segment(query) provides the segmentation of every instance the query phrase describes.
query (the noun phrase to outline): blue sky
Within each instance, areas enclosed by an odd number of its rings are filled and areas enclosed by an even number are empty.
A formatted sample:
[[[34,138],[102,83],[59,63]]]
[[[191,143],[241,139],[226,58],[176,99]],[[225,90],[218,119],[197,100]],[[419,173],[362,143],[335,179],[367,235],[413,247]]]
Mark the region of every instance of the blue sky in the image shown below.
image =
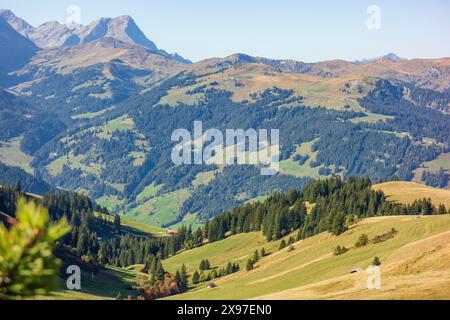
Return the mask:
[[[122,15],[131,15],[147,36],[160,47],[170,52],[176,52],[194,61],[211,57],[221,57],[238,52],[271,58],[289,58],[309,62],[319,61],[337,58],[351,60],[375,57],[391,52],[406,58],[433,58],[450,56],[450,0],[344,0],[340,1],[326,0],[305,1],[295,0],[98,0],[41,0],[37,1],[23,0],[0,0],[0,7],[10,9],[33,25],[37,25],[50,20],[66,21],[68,15],[65,10],[71,5],[78,5],[81,10],[81,23],[86,24],[101,17],[112,17]],[[381,9],[380,29],[370,30],[367,26],[368,15],[367,8],[371,5],[376,5]]]

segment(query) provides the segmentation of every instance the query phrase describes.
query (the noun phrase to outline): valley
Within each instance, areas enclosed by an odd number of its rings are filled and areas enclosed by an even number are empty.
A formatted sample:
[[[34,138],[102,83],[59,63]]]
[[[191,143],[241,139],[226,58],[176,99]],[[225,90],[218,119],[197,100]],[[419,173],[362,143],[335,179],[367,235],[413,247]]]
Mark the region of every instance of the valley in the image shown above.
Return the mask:
[[[192,249],[182,251],[173,256],[163,260],[164,270],[173,273],[185,264],[190,280],[202,260],[207,258],[211,265],[211,270],[222,268],[230,262],[243,266],[247,260],[253,258],[255,250],[259,252],[264,248],[265,256],[260,258],[251,271],[242,270],[236,273],[209,281],[191,285],[187,293],[170,297],[168,299],[185,300],[292,299],[448,299],[445,289],[448,283],[448,265],[450,226],[450,215],[439,216],[390,216],[367,218],[352,225],[341,235],[335,236],[326,232],[295,242],[290,246],[280,250],[280,242],[289,240],[292,235],[296,237],[296,231],[276,241],[268,241],[259,231],[228,236],[224,239]],[[89,285],[82,295],[64,291],[53,293],[53,299],[90,299],[95,298],[110,299],[115,297],[102,288],[111,281],[119,281],[120,285],[115,287],[122,296],[127,294],[127,284],[131,287],[144,266],[140,264],[122,268],[111,267],[93,280],[88,280]],[[406,203],[428,196],[438,203],[434,193],[445,192],[446,199],[450,199],[450,192],[429,188],[420,190],[413,184],[399,182],[373,186],[374,189],[384,189],[388,197]],[[374,257],[380,257],[382,290],[368,290],[366,286],[367,278],[366,270],[371,264]],[[362,234],[367,235],[369,239],[374,239],[393,228],[397,231],[394,237],[378,243],[370,242],[362,247],[354,246]],[[332,254],[337,244],[344,246],[350,251],[338,256]],[[215,283],[215,288],[207,288],[206,283]],[[409,198],[400,198],[404,193],[408,190]],[[109,276],[116,279],[107,281]]]
[[[25,257],[33,244],[42,242],[41,251],[45,246],[48,281],[41,281],[23,295],[3,280],[14,276],[22,257],[0,269],[0,298],[82,300],[107,299],[180,300],[423,299],[450,299],[450,105],[450,58],[401,58],[394,53],[352,61],[338,59],[314,62],[268,58],[237,53],[194,61],[159,47],[130,16],[105,17],[74,26],[50,20],[35,27],[8,9],[0,9],[0,234],[2,255],[15,258],[21,248]],[[243,147],[228,164],[195,161],[195,151],[203,152],[211,141],[205,133],[209,128],[221,133],[225,151],[235,151],[235,136],[228,139],[227,130],[279,132],[279,169],[274,175],[262,175],[262,163],[238,164],[239,155],[250,157],[252,137],[244,135]],[[175,161],[172,151],[179,142],[171,136],[180,129],[192,134],[200,121],[203,131],[186,140],[191,152],[182,163]],[[83,289],[67,290],[65,268],[70,265],[81,266]],[[368,290],[366,269],[374,265],[381,267],[382,290]],[[35,238],[28,246],[15,238],[22,233]],[[60,232],[51,231],[60,222]],[[259,152],[266,146],[257,141]],[[23,247],[4,245],[19,242]]]

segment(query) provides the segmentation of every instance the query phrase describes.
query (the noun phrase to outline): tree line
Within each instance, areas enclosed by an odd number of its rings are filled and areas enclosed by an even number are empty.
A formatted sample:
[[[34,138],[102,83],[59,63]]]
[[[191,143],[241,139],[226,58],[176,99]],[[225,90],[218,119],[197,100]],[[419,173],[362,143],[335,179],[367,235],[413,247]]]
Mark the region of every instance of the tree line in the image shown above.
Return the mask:
[[[249,203],[230,210],[208,221],[204,229],[210,243],[223,239],[229,234],[236,234],[257,231],[262,231],[268,241],[279,239],[298,229],[298,239],[303,239],[325,231],[338,235],[344,232],[350,224],[354,223],[361,219],[375,216],[396,215],[427,215],[448,213],[443,203],[437,207],[433,205],[431,198],[418,200],[408,205],[388,201],[383,192],[373,190],[369,179],[352,177],[345,182],[338,175],[330,178],[314,182],[306,186],[300,191],[293,189],[286,193],[277,193],[271,196],[263,203]],[[307,209],[308,204],[313,205],[309,213]]]

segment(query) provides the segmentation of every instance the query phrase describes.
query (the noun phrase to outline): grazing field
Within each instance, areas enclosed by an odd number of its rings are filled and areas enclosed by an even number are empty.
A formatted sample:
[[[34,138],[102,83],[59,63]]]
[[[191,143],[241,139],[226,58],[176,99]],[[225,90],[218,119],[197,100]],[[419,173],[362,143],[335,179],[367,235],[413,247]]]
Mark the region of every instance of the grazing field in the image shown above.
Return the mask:
[[[162,185],[155,185],[153,182],[152,184],[144,188],[144,189],[141,193],[137,195],[136,199],[139,201],[145,201],[154,198],[157,194],[160,189],[161,189]]]
[[[393,116],[389,116],[378,114],[367,112],[366,111],[366,116],[362,117],[358,117],[351,120],[351,122],[356,123],[366,122],[367,123],[375,123],[379,121],[384,121],[392,119],[394,119],[394,117]]]
[[[197,174],[195,179],[192,183],[192,187],[195,188],[202,185],[207,185],[215,178],[215,174],[219,172],[220,172],[220,170],[217,170],[213,171],[201,172]]]
[[[110,110],[114,109],[114,107],[110,107],[97,112],[92,112],[71,116],[71,119],[76,120],[88,119],[92,119],[101,115],[105,113]]]
[[[48,171],[52,176],[56,176],[62,173],[65,164],[72,169],[79,169],[83,172],[91,174],[97,176],[95,177],[100,177],[103,166],[100,164],[94,162],[87,164],[85,162],[88,155],[80,154],[75,156],[73,152],[70,152],[68,155],[59,157],[46,166]]]
[[[317,152],[312,152],[312,146],[319,140],[315,138],[315,140],[301,144],[297,149],[295,153],[288,159],[280,162],[280,168],[282,174],[291,175],[297,177],[310,177],[316,179],[320,178],[319,172],[320,166],[311,169],[311,163],[316,160],[317,156]],[[303,165],[294,160],[295,155],[307,156],[309,157]]]
[[[135,221],[153,226],[160,227],[166,225],[170,225],[176,222],[180,209],[183,203],[189,196],[189,189],[181,189],[176,191],[158,196],[151,199],[140,204],[125,214],[125,219]]]
[[[93,274],[82,272],[81,283],[81,290],[72,290],[62,289],[53,293],[49,296],[45,297],[37,297],[40,299],[69,300],[104,300],[115,299],[119,294],[122,298],[126,298],[129,296],[136,297],[136,292],[133,288],[135,282],[136,272],[133,270],[128,270],[112,267],[108,267],[107,269],[101,270],[95,274]],[[65,281],[61,280],[60,285],[61,289],[66,287]]]
[[[119,199],[115,196],[109,195],[105,195],[95,200],[96,203],[102,206],[107,208],[109,211],[113,211],[115,209],[119,206],[124,204],[124,200]]]
[[[140,223],[136,221],[128,220],[121,216],[121,220],[122,230],[131,234],[139,236],[160,236],[166,234],[165,229],[160,228]],[[94,212],[94,215],[103,219],[107,219],[108,221],[112,222],[114,221],[114,217],[110,215],[106,215],[98,212]]]
[[[33,162],[33,157],[26,154],[20,149],[22,138],[18,138],[5,142],[0,142],[0,161],[6,165],[14,167],[18,167],[31,174],[34,174],[34,170],[31,165],[32,160]]]
[[[220,278],[213,281],[218,287],[211,289],[205,288],[204,284],[198,285],[186,294],[170,297],[173,299],[338,299],[394,298],[398,299],[421,298],[450,298],[450,291],[442,290],[450,287],[450,214],[440,216],[409,216],[377,217],[364,220],[353,226],[345,233],[337,237],[325,233],[294,243],[294,250],[289,252],[288,248],[275,252],[276,244],[266,245],[271,254],[259,261],[253,270],[248,272],[244,270],[226,277]],[[172,270],[184,262],[191,273],[202,259],[211,257],[212,266],[222,265],[227,260],[238,259],[245,260],[254,248],[265,245],[260,235],[254,233],[234,236],[220,242],[182,253],[164,262],[167,269]],[[371,292],[366,287],[366,273],[362,271],[351,275],[352,270],[356,268],[366,269],[371,265],[375,256],[381,259],[382,283],[382,291]],[[371,243],[359,248],[353,246],[361,234],[367,234],[370,239],[387,232],[393,228],[399,232],[392,238],[380,243]],[[350,249],[347,253],[337,256],[332,254],[338,244]]]
[[[444,204],[446,208],[450,208],[450,190],[441,189],[435,188],[420,184],[411,182],[405,182],[399,181],[397,182],[391,182],[375,185],[374,184],[373,189],[377,190],[381,190],[388,196],[390,200],[396,201],[407,204],[412,203],[414,200],[426,198],[431,198],[432,202],[436,205],[440,204]]]
[[[193,231],[197,231],[196,230],[204,225],[201,221],[199,221],[197,214],[186,214],[181,221],[175,224],[170,226],[170,229],[177,229],[182,226],[190,227],[188,226],[190,226]]]
[[[219,241],[197,248],[183,252],[163,261],[163,265],[166,270],[170,272],[174,272],[181,267],[184,263],[188,272],[193,272],[199,268],[199,265],[202,259],[208,258],[208,259],[213,267],[222,267],[226,266],[228,262],[235,262],[239,263],[243,266],[246,261],[253,256],[254,250],[260,250],[264,247],[268,253],[273,252],[278,248],[280,241],[272,242],[268,243],[262,233],[258,232],[253,232],[233,236],[221,241]]]
[[[444,170],[450,170],[450,153],[446,153],[442,154],[436,159],[432,161],[424,163],[424,167],[435,170],[438,170],[442,168]]]

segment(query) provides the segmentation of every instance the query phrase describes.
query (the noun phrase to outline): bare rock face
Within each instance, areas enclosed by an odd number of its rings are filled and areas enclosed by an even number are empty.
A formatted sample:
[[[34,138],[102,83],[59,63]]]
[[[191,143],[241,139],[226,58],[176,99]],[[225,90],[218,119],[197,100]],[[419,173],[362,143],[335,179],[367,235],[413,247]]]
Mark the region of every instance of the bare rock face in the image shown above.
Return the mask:
[[[13,29],[36,44],[40,48],[44,49],[65,46],[69,46],[85,44],[104,38],[112,38],[124,43],[143,47],[152,51],[169,59],[178,61],[185,64],[191,63],[177,54],[170,54],[165,51],[158,48],[155,43],[148,39],[130,16],[121,16],[114,18],[102,18],[92,22],[88,25],[84,26],[80,25],[67,25],[55,21],[47,22],[37,27],[33,27],[9,10],[2,10],[0,12],[0,17],[10,25]]]
[[[135,23],[131,17],[127,16],[123,16],[112,19],[110,18],[102,18],[93,22],[86,26],[73,27],[57,22],[48,22],[28,32],[29,38],[42,48],[47,48],[65,45],[70,45],[85,44],[105,37],[112,38],[123,42],[142,46],[154,51],[158,50],[157,46],[145,36]]]
[[[29,37],[30,33],[32,33],[34,28],[24,20],[16,16],[15,16],[13,12],[7,9],[0,9],[0,18],[7,22],[11,27],[17,31],[17,32],[26,37]]]
[[[41,48],[56,47],[69,44],[73,45],[78,43],[78,41],[73,41],[74,37],[74,29],[69,28],[64,24],[54,21],[50,22],[47,22],[34,29],[33,32],[30,33],[29,38]]]
[[[127,16],[121,16],[114,19],[109,19],[108,23],[106,26],[106,32],[105,36],[109,37],[125,42],[140,45],[145,47],[151,50],[158,50],[157,46],[153,42],[146,38],[144,34],[135,23],[131,17]]]
[[[19,33],[28,38],[41,48],[48,48],[69,45],[85,44],[105,37],[112,38],[123,42],[142,46],[154,51],[158,51],[157,46],[145,36],[130,16],[122,16],[115,18],[102,18],[92,22],[88,26],[74,25],[68,25],[53,21],[47,22],[35,28],[22,19],[14,15],[14,13],[6,9],[0,9],[0,17]]]

